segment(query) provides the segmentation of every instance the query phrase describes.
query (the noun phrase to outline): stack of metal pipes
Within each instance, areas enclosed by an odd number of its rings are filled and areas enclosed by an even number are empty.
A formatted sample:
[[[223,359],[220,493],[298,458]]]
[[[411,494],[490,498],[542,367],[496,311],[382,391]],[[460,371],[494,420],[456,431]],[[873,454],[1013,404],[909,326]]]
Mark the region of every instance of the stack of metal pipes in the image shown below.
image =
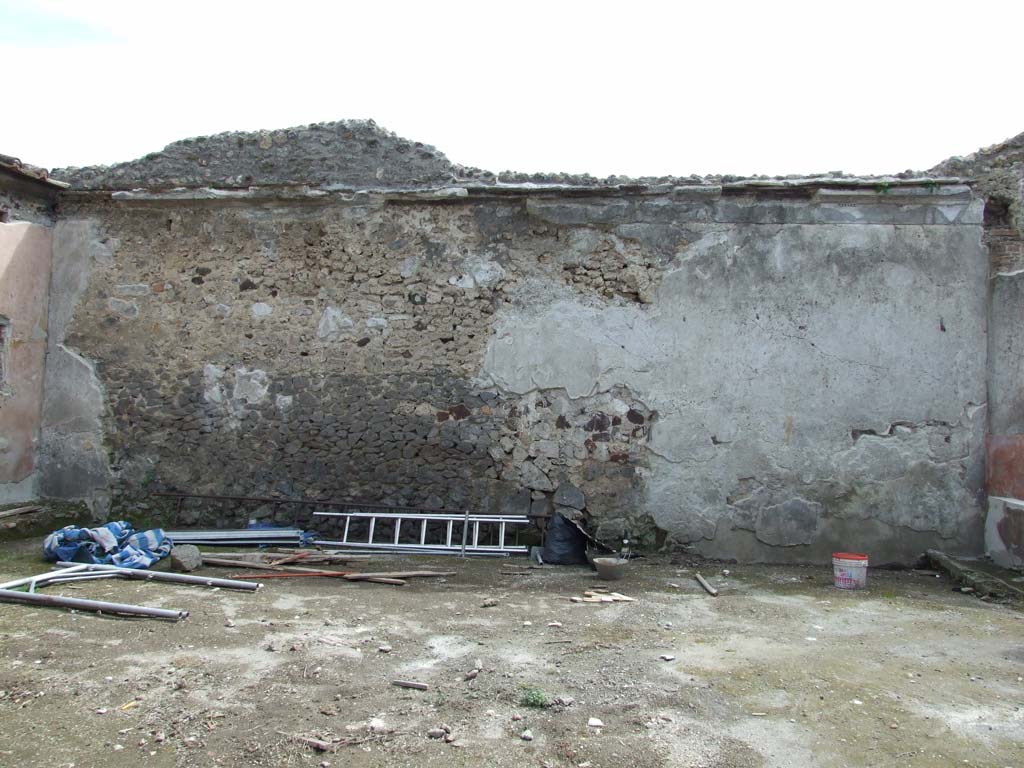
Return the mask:
[[[122,568],[112,565],[89,563],[63,563],[57,563],[58,569],[46,573],[21,578],[0,584],[0,601],[59,607],[125,616],[138,616],[176,621],[188,617],[189,611],[174,610],[96,600],[50,595],[36,592],[36,588],[52,584],[99,579],[122,578],[254,591],[260,588],[261,584],[247,581]],[[28,592],[19,590],[27,586]]]

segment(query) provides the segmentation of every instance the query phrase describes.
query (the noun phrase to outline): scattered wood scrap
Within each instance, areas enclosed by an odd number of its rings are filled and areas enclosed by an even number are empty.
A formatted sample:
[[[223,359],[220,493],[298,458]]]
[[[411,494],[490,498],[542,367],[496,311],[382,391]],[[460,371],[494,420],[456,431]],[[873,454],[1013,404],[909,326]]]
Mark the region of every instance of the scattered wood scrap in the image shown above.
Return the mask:
[[[288,739],[305,745],[319,752],[336,752],[339,747],[357,745],[372,741],[382,741],[390,738],[391,733],[379,733],[361,737],[349,737],[341,739],[334,739],[330,741],[300,734],[291,734],[281,731],[277,731],[278,734]]]
[[[236,561],[244,561],[251,564],[255,563],[267,565],[285,565],[291,562],[301,562],[305,564],[325,564],[355,562],[365,562],[372,558],[368,555],[359,555],[344,553],[329,553],[316,550],[283,549],[271,551],[229,552],[216,551],[208,552],[201,552],[202,557],[206,557]]]
[[[347,562],[366,561],[371,559],[372,555],[356,554],[339,550],[331,551],[304,549],[281,548],[271,553],[247,553],[251,555],[260,555],[266,558],[275,558],[281,555],[300,555],[303,562],[312,563]]]
[[[337,748],[337,744],[320,739],[315,738],[298,734],[291,734],[278,730],[278,734],[291,740],[305,745],[322,752],[334,752]]]
[[[429,689],[429,685],[421,682],[400,680],[393,680],[391,685],[403,688],[425,691]]]
[[[312,553],[301,552],[299,553],[291,554],[279,559],[272,560],[269,564],[275,566],[280,566],[298,561],[317,562],[320,561],[310,556]]]
[[[203,564],[221,567],[234,567],[252,570],[261,570],[294,573],[309,573],[313,572],[326,573],[333,575],[340,575],[350,573],[346,571],[328,571],[300,566],[274,565],[239,559],[201,555]]]
[[[624,602],[635,602],[636,600],[623,594],[616,592],[610,592],[606,590],[592,590],[584,592],[583,597],[575,596],[571,597],[570,601],[578,603],[601,603]]]
[[[711,596],[716,597],[719,595],[718,590],[711,585],[700,573],[696,573],[695,578],[698,582]]]
[[[422,578],[455,576],[457,572],[423,570],[411,571],[367,573],[328,570],[303,566],[275,564],[253,562],[247,559],[230,558],[205,555],[201,556],[203,564],[221,567],[232,567],[263,571],[262,573],[241,575],[235,578],[242,579],[295,578],[302,577],[328,577],[339,578],[349,581],[364,581],[405,587],[409,578]],[[304,557],[301,562],[309,562]]]
[[[349,575],[344,573],[311,571],[302,573],[279,573],[267,574],[265,573],[240,575],[234,578],[245,580],[252,579],[265,580],[263,579],[286,578],[325,577],[338,577],[345,578]],[[377,583],[400,586],[405,586],[409,583],[402,579],[383,577],[370,577],[360,580]]]
[[[447,577],[456,575],[456,572],[447,572],[424,570],[416,571],[383,572],[379,573],[351,573],[347,574],[346,578],[352,581],[369,580],[375,578],[414,578],[421,577],[425,578],[434,577]]]
[[[0,511],[0,519],[17,516],[30,513],[42,511],[43,507],[39,506],[26,506]]]

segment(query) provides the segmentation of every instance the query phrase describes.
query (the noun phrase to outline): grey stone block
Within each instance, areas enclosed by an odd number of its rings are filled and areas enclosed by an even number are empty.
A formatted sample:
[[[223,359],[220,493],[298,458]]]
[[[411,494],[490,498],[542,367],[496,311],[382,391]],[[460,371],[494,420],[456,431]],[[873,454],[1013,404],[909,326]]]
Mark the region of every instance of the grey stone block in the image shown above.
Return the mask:
[[[585,494],[576,486],[566,482],[562,482],[556,491],[554,497],[555,504],[567,506],[579,510],[585,509],[586,505]]]
[[[170,555],[170,563],[172,571],[188,573],[196,570],[202,566],[202,559],[200,551],[195,545],[188,544],[174,545]]]

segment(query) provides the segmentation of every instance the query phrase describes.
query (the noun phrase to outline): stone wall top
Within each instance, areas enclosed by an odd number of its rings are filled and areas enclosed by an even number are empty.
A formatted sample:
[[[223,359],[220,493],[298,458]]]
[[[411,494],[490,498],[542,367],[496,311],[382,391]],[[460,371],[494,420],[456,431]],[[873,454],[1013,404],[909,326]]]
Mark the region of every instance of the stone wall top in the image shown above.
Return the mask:
[[[586,174],[502,172],[498,174],[451,163],[444,154],[430,146],[401,138],[370,121],[346,120],[283,129],[225,133],[179,141],[140,159],[108,166],[55,168],[50,175],[68,182],[75,192],[99,192],[139,190],[288,188],[303,187],[332,190],[371,190],[375,191],[441,189],[457,184],[521,190],[544,188],[550,192],[572,194],[587,190],[652,190],[679,187],[763,187],[894,186],[918,183],[922,177],[909,171],[893,176],[853,176],[837,172],[828,174],[748,177],[731,175],[639,177],[613,176],[599,178]],[[931,183],[956,183],[958,179],[933,179]]]
[[[1003,224],[1012,226],[1019,230],[1024,229],[1024,132],[1017,136],[1000,143],[979,150],[965,157],[951,157],[933,168],[929,173],[957,175],[973,179],[979,192],[987,198],[1006,207],[1004,215],[1008,219]],[[992,209],[989,215],[999,215],[998,211]]]
[[[54,169],[51,175],[71,183],[72,189],[87,190],[166,189],[179,187],[214,186],[233,188],[269,185],[335,185],[351,188],[387,188],[395,186],[435,186],[453,178],[452,165],[443,154],[432,147],[403,139],[369,121],[347,120],[270,131],[230,132],[179,141],[140,159],[108,166]]]
[[[26,164],[15,158],[0,154],[0,222],[25,221],[46,226],[52,225],[55,218],[55,206],[60,190],[68,186],[47,178],[46,170]]]

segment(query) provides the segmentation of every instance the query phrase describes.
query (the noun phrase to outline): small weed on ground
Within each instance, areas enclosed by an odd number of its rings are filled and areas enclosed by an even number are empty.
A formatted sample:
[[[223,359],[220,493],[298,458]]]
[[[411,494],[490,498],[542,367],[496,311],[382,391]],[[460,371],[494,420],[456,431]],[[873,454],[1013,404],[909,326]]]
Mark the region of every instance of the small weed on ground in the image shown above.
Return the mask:
[[[533,708],[546,708],[549,704],[549,699],[547,694],[540,688],[533,686],[524,686],[522,695],[519,702],[523,706]]]

